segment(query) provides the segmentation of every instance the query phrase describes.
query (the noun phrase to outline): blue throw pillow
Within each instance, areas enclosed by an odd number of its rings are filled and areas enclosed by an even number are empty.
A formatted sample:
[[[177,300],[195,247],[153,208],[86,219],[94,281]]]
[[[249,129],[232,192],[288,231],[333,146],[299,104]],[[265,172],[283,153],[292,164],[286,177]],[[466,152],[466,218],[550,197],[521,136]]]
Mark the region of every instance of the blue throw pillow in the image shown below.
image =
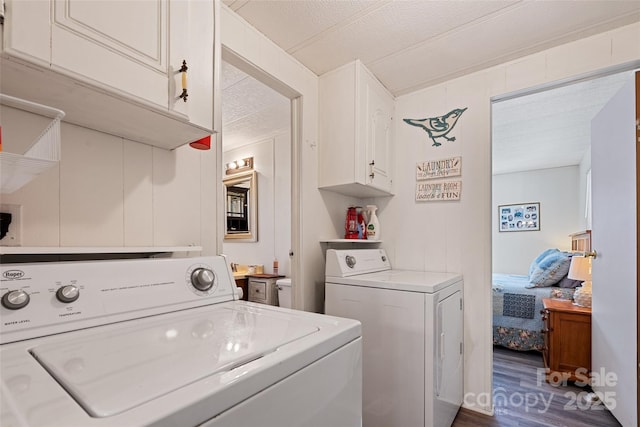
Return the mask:
[[[528,274],[530,278],[531,276],[536,268],[537,268],[539,264],[544,258],[552,253],[561,252],[557,249],[553,248],[549,249],[547,249],[537,256],[533,261],[530,266]]]
[[[570,253],[557,251],[558,252],[551,252],[540,261],[529,278],[530,283],[530,287],[545,287],[552,286],[558,283],[563,277],[567,275],[570,267],[570,262],[571,258]]]

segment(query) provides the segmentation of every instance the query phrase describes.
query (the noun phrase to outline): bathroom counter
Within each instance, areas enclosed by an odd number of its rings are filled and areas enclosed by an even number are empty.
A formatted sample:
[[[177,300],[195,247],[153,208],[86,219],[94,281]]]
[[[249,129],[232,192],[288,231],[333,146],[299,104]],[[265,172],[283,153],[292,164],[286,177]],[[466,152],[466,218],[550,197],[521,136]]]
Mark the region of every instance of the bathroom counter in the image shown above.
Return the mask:
[[[280,278],[284,278],[287,276],[274,274],[269,274],[265,273],[259,274],[255,273],[257,274],[245,274],[246,277],[250,277],[267,279]]]

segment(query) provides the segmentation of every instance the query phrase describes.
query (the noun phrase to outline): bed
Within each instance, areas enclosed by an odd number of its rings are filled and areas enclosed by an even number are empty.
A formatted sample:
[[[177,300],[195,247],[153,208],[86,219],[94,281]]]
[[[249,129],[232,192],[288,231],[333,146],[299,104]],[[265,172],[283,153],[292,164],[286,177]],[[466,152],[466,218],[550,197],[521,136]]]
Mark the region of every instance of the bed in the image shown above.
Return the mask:
[[[550,298],[571,299],[575,288],[580,283],[566,278],[573,252],[563,252],[556,249],[547,249],[533,261],[528,275],[519,275],[494,273],[492,278],[493,298],[493,344],[521,351],[542,351],[544,344],[544,338],[541,332],[543,326],[541,312],[543,308],[542,298]],[[591,250],[590,243],[590,231],[571,234],[573,250],[580,248],[580,252],[587,252]],[[549,277],[549,270],[541,272],[541,267],[549,265],[553,262],[554,274]]]

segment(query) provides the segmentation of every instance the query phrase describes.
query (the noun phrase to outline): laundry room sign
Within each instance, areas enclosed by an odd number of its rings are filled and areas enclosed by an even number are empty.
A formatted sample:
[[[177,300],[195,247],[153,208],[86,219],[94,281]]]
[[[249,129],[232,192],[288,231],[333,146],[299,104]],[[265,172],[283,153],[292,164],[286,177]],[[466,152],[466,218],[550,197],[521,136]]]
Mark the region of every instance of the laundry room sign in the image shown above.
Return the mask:
[[[462,167],[461,157],[453,157],[444,159],[420,162],[416,164],[416,180],[423,180],[461,176],[461,165]]]
[[[440,179],[461,176],[462,160],[461,156],[442,159],[425,161],[416,164],[416,201],[451,201],[460,200],[461,194],[461,180],[450,180],[433,182],[428,180]]]
[[[417,182],[416,191],[416,201],[451,201],[460,200],[461,192],[461,181],[444,181],[440,182]]]

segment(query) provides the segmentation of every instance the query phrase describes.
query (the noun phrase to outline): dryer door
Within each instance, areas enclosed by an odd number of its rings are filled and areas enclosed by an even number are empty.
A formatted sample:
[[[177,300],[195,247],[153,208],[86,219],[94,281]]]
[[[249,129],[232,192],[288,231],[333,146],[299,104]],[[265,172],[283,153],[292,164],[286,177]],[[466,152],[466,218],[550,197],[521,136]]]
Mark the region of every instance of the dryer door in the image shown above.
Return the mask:
[[[434,417],[438,420],[447,419],[453,420],[462,401],[463,387],[463,351],[462,347],[463,337],[463,324],[462,295],[461,291],[457,291],[437,303],[436,311],[437,315],[436,326],[437,348],[435,364],[436,377]],[[437,421],[435,425],[440,425]]]

